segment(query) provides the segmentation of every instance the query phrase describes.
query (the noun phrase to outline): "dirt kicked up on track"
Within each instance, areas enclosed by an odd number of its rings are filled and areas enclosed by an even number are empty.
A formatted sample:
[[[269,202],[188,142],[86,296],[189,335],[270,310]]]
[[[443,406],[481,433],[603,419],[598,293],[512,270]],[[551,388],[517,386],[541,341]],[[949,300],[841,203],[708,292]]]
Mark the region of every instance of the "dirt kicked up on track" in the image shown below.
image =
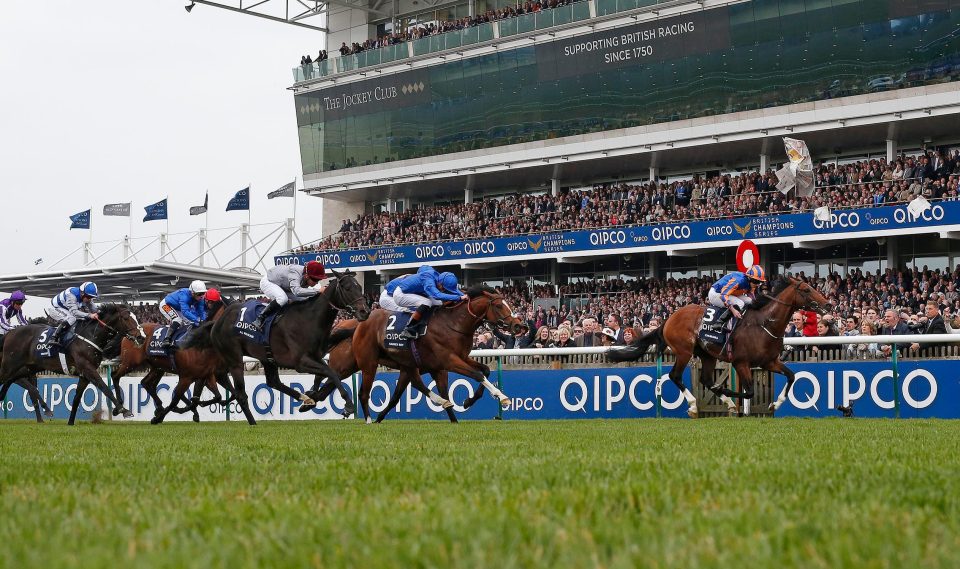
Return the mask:
[[[960,421],[712,419],[531,422],[391,422],[371,427],[355,421],[242,424],[80,424],[76,426],[0,421],[0,567],[460,567],[483,568],[573,567],[960,567]]]

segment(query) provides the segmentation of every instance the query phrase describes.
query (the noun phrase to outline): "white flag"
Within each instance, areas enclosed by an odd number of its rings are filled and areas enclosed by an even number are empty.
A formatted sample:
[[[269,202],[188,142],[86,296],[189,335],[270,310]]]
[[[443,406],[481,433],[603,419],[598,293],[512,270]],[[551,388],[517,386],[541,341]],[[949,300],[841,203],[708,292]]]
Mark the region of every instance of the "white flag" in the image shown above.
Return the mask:
[[[931,208],[930,203],[922,196],[918,196],[909,203],[907,208],[912,220],[916,219],[925,211]]]
[[[829,207],[825,206],[821,206],[814,210],[814,218],[822,222],[829,222],[831,218],[831,213]]]

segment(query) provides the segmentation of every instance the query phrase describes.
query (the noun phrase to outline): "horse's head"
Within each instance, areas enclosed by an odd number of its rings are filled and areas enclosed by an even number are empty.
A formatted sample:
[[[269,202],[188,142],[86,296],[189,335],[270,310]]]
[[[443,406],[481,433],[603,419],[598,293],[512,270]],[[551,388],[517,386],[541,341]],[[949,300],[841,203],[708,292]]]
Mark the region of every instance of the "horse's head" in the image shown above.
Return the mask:
[[[483,320],[491,323],[500,328],[506,329],[515,334],[521,333],[524,324],[513,312],[503,295],[484,287],[480,289],[472,288],[467,292],[470,297],[468,307],[473,315],[472,303],[486,301],[486,307],[483,312]]]
[[[795,291],[791,303],[793,308],[800,308],[816,312],[820,314],[825,314],[831,307],[829,300],[818,290],[802,280],[793,277],[789,277],[790,282],[792,283],[791,290]]]
[[[142,345],[146,338],[144,331],[134,314],[126,306],[111,304],[101,306],[98,314],[102,323],[114,332],[123,336],[133,342],[138,346]]]
[[[371,313],[362,289],[353,272],[349,270],[343,273],[339,273],[335,270],[331,270],[336,280],[331,300],[334,308],[345,310],[359,321],[363,321],[367,319]]]

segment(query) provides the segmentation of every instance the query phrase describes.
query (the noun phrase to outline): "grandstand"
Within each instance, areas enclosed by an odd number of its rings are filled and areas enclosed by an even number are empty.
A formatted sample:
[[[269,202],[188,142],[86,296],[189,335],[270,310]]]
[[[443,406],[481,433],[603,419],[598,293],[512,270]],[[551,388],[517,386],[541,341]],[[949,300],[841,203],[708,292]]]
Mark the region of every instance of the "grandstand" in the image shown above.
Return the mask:
[[[277,263],[313,260],[365,272],[365,285],[371,289],[423,262],[447,267],[467,283],[484,282],[524,292],[529,309],[552,306],[576,314],[586,293],[614,288],[633,295],[652,288],[675,296],[643,310],[645,321],[700,296],[704,282],[735,267],[732,248],[744,237],[759,243],[761,261],[769,271],[815,277],[821,285],[846,281],[901,286],[900,271],[912,277],[894,307],[916,311],[912,280],[948,287],[960,259],[960,207],[957,203],[960,41],[954,33],[959,15],[946,4],[875,0],[833,3],[585,0],[568,5],[462,1],[425,8],[413,2],[396,2],[386,15],[376,3],[331,15],[327,51],[335,57],[294,69],[294,95],[306,193],[324,199],[323,234],[312,244],[277,257]],[[809,198],[777,192],[775,171],[784,160],[784,136],[806,140],[816,164],[817,191]],[[922,195],[934,206],[919,216],[908,214],[906,204]],[[824,204],[832,209],[830,221],[814,220],[812,210]],[[887,298],[864,299],[882,311]]]

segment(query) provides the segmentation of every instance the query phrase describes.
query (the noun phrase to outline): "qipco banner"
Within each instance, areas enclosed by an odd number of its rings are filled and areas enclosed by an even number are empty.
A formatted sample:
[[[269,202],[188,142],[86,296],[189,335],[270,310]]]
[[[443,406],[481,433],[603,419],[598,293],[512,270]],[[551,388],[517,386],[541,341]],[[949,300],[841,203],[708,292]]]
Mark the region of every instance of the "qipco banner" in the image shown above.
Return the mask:
[[[904,206],[835,210],[828,219],[815,219],[812,213],[787,214],[735,219],[623,227],[619,228],[550,233],[415,245],[402,245],[357,249],[346,249],[275,257],[276,264],[303,264],[316,260],[333,269],[453,262],[484,258],[520,258],[524,256],[606,250],[626,251],[661,250],[664,245],[739,243],[743,238],[771,242],[809,236],[840,234],[845,235],[910,228],[944,228],[960,224],[960,202],[935,202],[931,208],[915,216]]]
[[[777,416],[797,416],[808,417],[837,416],[836,405],[852,405],[855,416],[870,417],[893,417],[898,403],[901,417],[912,418],[960,418],[960,368],[954,360],[900,360],[896,380],[890,361],[872,362],[846,362],[799,364],[789,363],[790,367],[796,374],[796,381],[786,402],[777,412]],[[776,395],[785,387],[786,379],[778,375],[775,380]]]

